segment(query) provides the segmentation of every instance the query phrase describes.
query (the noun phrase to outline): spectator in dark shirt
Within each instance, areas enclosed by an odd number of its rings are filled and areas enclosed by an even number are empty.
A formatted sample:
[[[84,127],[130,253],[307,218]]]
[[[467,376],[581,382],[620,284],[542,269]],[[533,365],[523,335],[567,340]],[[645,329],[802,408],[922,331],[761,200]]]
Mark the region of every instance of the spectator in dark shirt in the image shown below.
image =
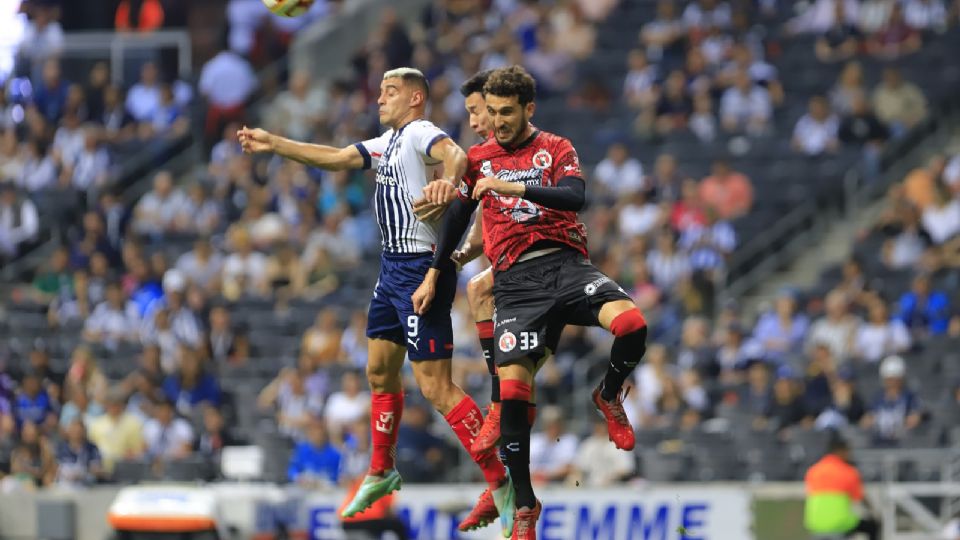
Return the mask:
[[[837,375],[831,383],[831,400],[829,405],[816,419],[816,427],[820,429],[843,427],[847,425],[857,425],[866,412],[864,401],[855,386],[855,378],[853,369],[849,366],[844,366],[838,370]]]
[[[790,428],[803,422],[808,415],[802,399],[801,386],[797,379],[797,375],[789,365],[783,365],[778,368],[772,394],[763,414],[760,425],[771,424],[781,435]]]
[[[839,137],[842,142],[848,144],[880,146],[889,136],[889,131],[872,110],[868,101],[864,95],[858,94],[851,97],[851,113],[842,119],[839,130]]]
[[[288,480],[306,487],[336,486],[339,480],[341,469],[342,455],[339,449],[330,442],[323,420],[314,416],[306,427],[306,439],[297,444],[288,467]]]
[[[50,398],[55,401],[60,401],[61,391],[65,377],[64,373],[51,367],[47,346],[44,341],[38,339],[35,343],[29,354],[29,369],[40,378],[42,388],[46,391]]]
[[[815,44],[815,52],[818,59],[822,62],[828,63],[848,60],[857,54],[860,44],[861,34],[855,25],[848,21],[845,11],[845,1],[834,2],[835,10],[834,22],[817,40]]]
[[[64,438],[57,447],[56,456],[58,468],[56,476],[58,484],[66,486],[76,486],[93,484],[104,475],[104,471],[100,454],[96,446],[88,439],[82,418],[77,417],[66,426]]]
[[[24,376],[21,384],[21,388],[16,398],[15,413],[18,424],[31,423],[44,427],[56,425],[54,402],[42,387],[39,375],[33,372],[28,372]]]
[[[950,319],[950,311],[949,298],[944,292],[932,290],[931,279],[928,275],[922,274],[915,277],[910,291],[902,295],[899,301],[899,308],[896,317],[908,327],[914,335],[941,335],[947,331]]]
[[[751,359],[746,362],[745,368],[747,372],[747,383],[740,389],[738,400],[740,409],[757,417],[763,415],[771,398],[771,391],[769,367],[763,359]]]
[[[397,449],[397,465],[403,476],[414,482],[422,482],[433,481],[440,475],[444,465],[446,446],[440,438],[430,432],[431,412],[424,406],[417,404],[405,408],[399,431]]]
[[[683,129],[686,125],[687,120],[693,109],[692,100],[686,89],[686,77],[683,71],[676,70],[670,73],[663,85],[662,94],[656,105],[656,130],[660,135]]]
[[[208,344],[210,357],[218,368],[226,364],[237,364],[245,362],[250,355],[250,346],[247,334],[247,328],[245,324],[232,324],[230,312],[225,305],[217,305],[212,308],[209,315],[210,329],[208,333]]]
[[[188,415],[197,406],[204,402],[214,406],[219,406],[221,401],[221,394],[219,386],[213,376],[203,370],[197,352],[189,347],[182,346],[180,350],[180,368],[178,373],[167,377],[163,384],[163,390],[166,398],[175,403],[177,409],[181,414]]]
[[[56,124],[64,113],[69,91],[69,82],[62,79],[60,63],[58,59],[53,58],[46,61],[43,68],[42,81],[34,87],[33,101],[38,111],[48,122]]]
[[[225,423],[222,413],[215,407],[208,405],[203,405],[202,426],[202,430],[199,435],[197,446],[197,450],[204,456],[210,458],[214,458],[218,457],[225,446],[231,446],[239,443],[230,433],[227,429]]]

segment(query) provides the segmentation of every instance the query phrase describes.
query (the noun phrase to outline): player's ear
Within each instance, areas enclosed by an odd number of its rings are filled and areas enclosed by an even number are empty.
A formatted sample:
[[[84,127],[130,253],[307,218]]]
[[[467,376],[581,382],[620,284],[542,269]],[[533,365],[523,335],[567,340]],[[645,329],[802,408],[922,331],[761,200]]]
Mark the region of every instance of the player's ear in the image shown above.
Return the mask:
[[[426,100],[425,93],[420,90],[416,89],[411,93],[411,97],[410,101],[411,107],[416,107],[424,104]]]
[[[532,101],[526,105],[525,108],[526,115],[528,119],[532,118],[534,115],[536,107],[536,103]]]

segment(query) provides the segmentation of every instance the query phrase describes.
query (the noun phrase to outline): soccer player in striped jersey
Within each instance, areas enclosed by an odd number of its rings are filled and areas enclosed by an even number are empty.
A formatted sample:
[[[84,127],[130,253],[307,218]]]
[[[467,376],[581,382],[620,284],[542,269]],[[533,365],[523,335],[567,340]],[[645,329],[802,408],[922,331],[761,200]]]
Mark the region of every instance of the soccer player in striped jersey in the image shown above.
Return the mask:
[[[380,498],[401,488],[401,479],[395,467],[395,447],[403,406],[401,371],[405,356],[409,355],[420,390],[443,415],[468,452],[481,427],[483,417],[478,405],[451,380],[451,358],[453,349],[451,311],[456,288],[454,262],[447,260],[447,278],[438,283],[436,300],[430,311],[414,313],[411,297],[431,266],[438,238],[437,223],[416,217],[412,203],[423,198],[426,185],[432,184],[430,203],[444,206],[456,197],[457,186],[466,169],[466,154],[445,133],[424,118],[430,87],[422,73],[412,68],[400,68],[384,73],[378,101],[380,123],[389,128],[383,135],[342,148],[296,142],[258,129],[243,128],[237,133],[245,153],[271,152],[323,170],[376,169],[375,214],[382,236],[383,251],[380,276],[369,308],[367,377],[372,391],[371,404],[372,455],[370,468],[353,500],[343,511],[344,518],[359,514]],[[494,500],[507,501],[506,472],[494,449],[470,455],[480,467],[494,496],[479,500],[484,507],[473,511],[493,520],[498,514]]]

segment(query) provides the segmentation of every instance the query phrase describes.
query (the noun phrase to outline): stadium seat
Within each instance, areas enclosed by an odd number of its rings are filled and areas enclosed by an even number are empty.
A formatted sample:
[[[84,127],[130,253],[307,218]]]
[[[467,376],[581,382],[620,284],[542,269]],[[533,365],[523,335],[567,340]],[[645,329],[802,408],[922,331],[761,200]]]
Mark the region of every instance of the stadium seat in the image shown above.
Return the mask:
[[[134,460],[119,461],[115,464],[112,477],[114,481],[123,484],[135,484],[153,478],[150,464],[146,461]]]

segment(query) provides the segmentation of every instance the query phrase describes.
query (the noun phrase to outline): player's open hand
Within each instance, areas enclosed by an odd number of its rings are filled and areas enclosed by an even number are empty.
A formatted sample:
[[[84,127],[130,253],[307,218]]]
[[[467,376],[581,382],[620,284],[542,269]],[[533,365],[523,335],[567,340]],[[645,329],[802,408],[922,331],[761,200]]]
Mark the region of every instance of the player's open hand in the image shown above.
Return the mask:
[[[491,191],[501,195],[516,197],[522,197],[525,191],[525,185],[521,183],[507,182],[495,177],[486,177],[479,180],[474,187],[472,197],[476,200],[480,200]]]
[[[443,179],[440,179],[429,182],[423,189],[423,197],[432,204],[439,205],[446,205],[453,201],[456,196],[457,191],[457,187],[449,181]]]
[[[265,130],[258,128],[248,128],[245,126],[237,131],[237,136],[242,149],[246,153],[251,154],[265,152],[269,152],[273,151],[272,135]]]
[[[412,202],[412,207],[415,215],[421,222],[432,222],[440,219],[443,215],[448,207],[448,204],[435,204],[424,198]]]

